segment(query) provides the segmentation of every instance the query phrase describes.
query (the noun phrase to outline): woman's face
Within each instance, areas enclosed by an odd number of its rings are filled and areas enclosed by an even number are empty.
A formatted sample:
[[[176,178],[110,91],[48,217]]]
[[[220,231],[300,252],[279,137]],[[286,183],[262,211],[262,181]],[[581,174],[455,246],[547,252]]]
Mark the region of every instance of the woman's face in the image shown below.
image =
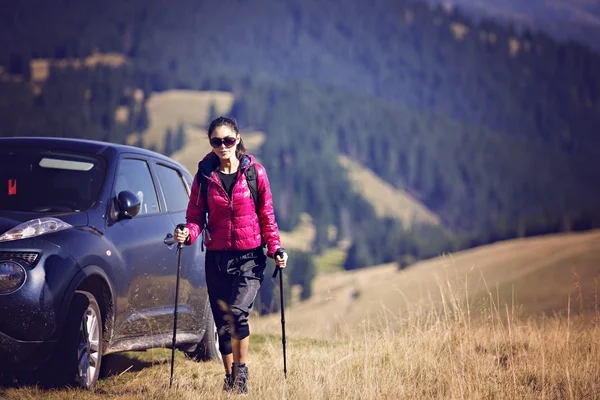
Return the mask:
[[[238,143],[240,139],[233,129],[228,126],[218,126],[213,132],[209,140],[215,154],[223,161],[228,160],[235,156]]]

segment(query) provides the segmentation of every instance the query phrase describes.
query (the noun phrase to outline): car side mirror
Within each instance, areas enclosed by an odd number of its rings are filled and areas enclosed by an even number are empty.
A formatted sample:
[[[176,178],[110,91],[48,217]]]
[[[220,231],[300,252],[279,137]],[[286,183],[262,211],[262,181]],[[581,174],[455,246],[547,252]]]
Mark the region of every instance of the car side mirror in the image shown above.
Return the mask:
[[[136,216],[139,212],[141,208],[141,202],[138,196],[132,192],[127,190],[124,190],[119,193],[117,197],[117,203],[119,219],[130,219]]]

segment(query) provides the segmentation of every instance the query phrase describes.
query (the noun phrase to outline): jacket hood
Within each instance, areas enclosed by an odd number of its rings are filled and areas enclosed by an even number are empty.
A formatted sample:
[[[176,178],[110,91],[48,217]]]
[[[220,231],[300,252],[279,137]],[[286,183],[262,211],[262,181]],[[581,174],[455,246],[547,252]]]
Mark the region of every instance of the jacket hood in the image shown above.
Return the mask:
[[[219,164],[219,158],[215,153],[211,151],[199,162],[198,166],[198,170],[205,176],[210,177],[212,173],[218,168]],[[240,170],[243,172],[255,162],[254,156],[248,154],[244,154],[241,158],[240,163]]]

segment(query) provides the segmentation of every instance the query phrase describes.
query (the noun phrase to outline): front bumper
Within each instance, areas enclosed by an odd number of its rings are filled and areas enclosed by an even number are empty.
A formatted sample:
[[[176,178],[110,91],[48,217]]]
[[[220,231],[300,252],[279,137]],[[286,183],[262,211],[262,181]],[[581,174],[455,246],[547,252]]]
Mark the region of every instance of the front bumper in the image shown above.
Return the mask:
[[[0,332],[0,370],[29,370],[34,369],[44,361],[49,358],[56,343],[55,341],[21,341]]]
[[[58,338],[59,322],[63,320],[61,313],[65,312],[61,307],[72,278],[79,268],[76,262],[59,247],[40,238],[0,243],[0,257],[20,261],[27,271],[26,279],[21,288],[12,293],[0,295],[0,368],[6,365],[17,366],[22,365],[28,368],[35,368],[37,363],[46,359]],[[16,258],[15,253],[38,253],[37,260],[32,264],[27,264]]]

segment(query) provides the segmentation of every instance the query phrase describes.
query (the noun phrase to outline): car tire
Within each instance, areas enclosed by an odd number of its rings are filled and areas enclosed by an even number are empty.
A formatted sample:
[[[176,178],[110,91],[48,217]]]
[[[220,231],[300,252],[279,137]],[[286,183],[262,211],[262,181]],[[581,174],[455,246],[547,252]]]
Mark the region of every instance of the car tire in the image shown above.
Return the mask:
[[[209,310],[207,314],[206,327],[204,335],[201,341],[197,344],[196,348],[192,351],[185,353],[188,357],[197,361],[208,361],[216,359],[222,359],[220,351],[219,353],[218,335],[217,330],[212,313],[209,307]]]
[[[52,357],[43,368],[41,382],[53,386],[73,385],[88,390],[93,389],[97,382],[99,377],[103,348],[102,334],[103,330],[103,324],[101,312],[95,297],[89,292],[77,291],[72,300],[62,334],[57,344]]]

